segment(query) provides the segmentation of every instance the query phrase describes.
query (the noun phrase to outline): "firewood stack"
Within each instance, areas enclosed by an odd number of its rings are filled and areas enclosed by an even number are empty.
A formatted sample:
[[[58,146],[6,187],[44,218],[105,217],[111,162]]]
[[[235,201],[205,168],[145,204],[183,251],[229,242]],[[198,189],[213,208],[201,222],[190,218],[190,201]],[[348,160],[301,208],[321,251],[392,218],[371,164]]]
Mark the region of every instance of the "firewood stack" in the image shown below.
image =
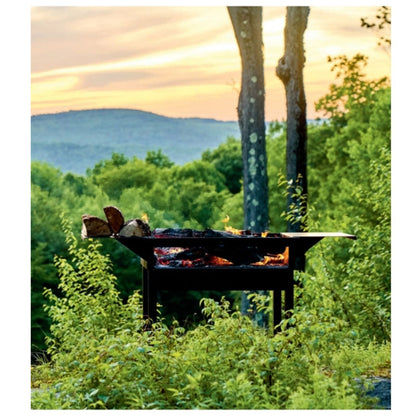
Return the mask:
[[[109,237],[113,235],[118,235],[124,237],[129,237],[136,236],[141,237],[150,235],[151,231],[148,223],[141,219],[134,219],[126,221],[125,220],[123,215],[119,209],[113,206],[108,206],[103,209],[106,217],[107,221],[95,216],[85,214],[81,217],[83,222],[81,234],[82,238]]]

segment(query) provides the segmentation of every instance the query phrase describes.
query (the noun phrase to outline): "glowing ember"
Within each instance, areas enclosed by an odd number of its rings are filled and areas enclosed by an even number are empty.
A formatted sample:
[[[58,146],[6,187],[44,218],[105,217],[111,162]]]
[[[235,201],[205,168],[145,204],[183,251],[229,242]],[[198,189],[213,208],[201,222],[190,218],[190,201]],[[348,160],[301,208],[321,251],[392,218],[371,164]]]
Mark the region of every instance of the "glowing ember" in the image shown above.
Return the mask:
[[[233,265],[233,263],[223,258],[216,256],[209,256],[208,260],[207,265],[216,265],[220,266]]]
[[[191,249],[178,247],[157,247],[154,251],[156,255],[158,264],[161,266],[178,267],[192,267],[215,266],[232,266],[234,263],[224,258],[207,253],[204,249],[198,248]],[[289,251],[287,246],[283,253],[275,254],[269,253],[263,257],[263,260],[251,263],[252,266],[288,266],[289,262]]]
[[[267,239],[279,238],[280,235],[266,231],[262,233],[255,233],[250,230],[239,230],[227,225],[230,219],[228,215],[223,221],[226,232],[222,232],[208,229],[204,231],[199,231],[188,229],[156,229],[151,233],[158,238],[174,237],[193,238],[198,240],[197,246],[184,247],[155,247],[154,252],[159,266],[176,267],[231,266],[249,265],[254,266],[272,266],[281,267],[289,265],[289,250],[287,246],[282,253],[272,253],[249,243],[247,247],[240,247],[239,249],[227,250],[221,244],[217,247],[205,247],[204,242],[204,238],[229,238],[228,234],[237,235],[248,239],[261,237]]]
[[[213,265],[222,266],[232,265],[233,263],[223,258],[209,254],[199,249],[188,249],[177,247],[163,247],[165,248],[157,247],[155,251],[159,265],[163,266],[178,267],[190,267],[213,266]]]

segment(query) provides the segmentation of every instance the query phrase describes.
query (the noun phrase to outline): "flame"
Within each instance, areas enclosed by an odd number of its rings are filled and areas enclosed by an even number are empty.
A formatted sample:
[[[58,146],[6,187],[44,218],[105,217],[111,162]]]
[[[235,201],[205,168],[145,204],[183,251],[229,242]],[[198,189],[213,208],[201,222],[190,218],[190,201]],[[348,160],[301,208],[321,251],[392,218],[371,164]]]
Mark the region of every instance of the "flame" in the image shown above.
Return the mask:
[[[222,220],[220,220],[226,224],[229,222],[230,218],[227,214],[226,217]]]
[[[141,220],[147,223],[149,223],[149,218],[147,214],[148,213],[143,213],[141,217]]]
[[[228,215],[226,215],[226,217],[222,220],[220,221],[224,222],[224,226],[225,230],[226,231],[232,234],[237,235],[244,235],[245,233],[245,231],[237,229],[231,226],[227,225],[230,219]],[[268,235],[269,231],[263,231],[265,232],[261,232],[261,237],[265,237]]]
[[[212,255],[208,255],[203,259],[202,259],[205,265],[211,265],[222,266],[233,265],[233,263],[228,260],[217,256]]]
[[[251,263],[251,265],[258,266],[272,265],[279,266],[287,266],[289,263],[289,249],[290,248],[286,247],[284,252],[280,254],[273,255],[273,254],[266,255],[263,260],[255,263]]]
[[[236,229],[230,226],[225,226],[225,230],[230,233],[236,235],[242,235],[244,231]]]
[[[243,233],[243,231],[241,230],[239,230],[231,226],[227,225],[230,219],[228,215],[226,215],[226,217],[221,221],[224,222],[224,227],[225,231],[226,231],[232,234],[237,235],[242,235]]]

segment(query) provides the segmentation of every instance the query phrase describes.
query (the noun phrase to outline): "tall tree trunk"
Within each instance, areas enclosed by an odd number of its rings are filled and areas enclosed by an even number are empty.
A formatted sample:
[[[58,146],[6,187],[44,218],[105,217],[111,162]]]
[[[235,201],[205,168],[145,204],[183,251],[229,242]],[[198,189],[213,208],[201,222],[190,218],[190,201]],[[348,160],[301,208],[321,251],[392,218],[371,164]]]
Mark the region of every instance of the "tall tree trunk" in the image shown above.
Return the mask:
[[[262,7],[227,7],[230,16],[240,53],[242,70],[241,86],[238,104],[238,114],[242,145],[243,174],[244,212],[244,228],[259,232],[267,230],[268,226],[268,188],[267,165],[265,138],[265,127],[264,104],[265,98],[262,31]],[[241,309],[242,313],[246,314],[250,306],[247,294],[243,292],[242,296]],[[268,318],[262,313],[256,313],[254,318],[261,326],[266,326]]]
[[[239,48],[242,68],[241,86],[238,104],[238,114],[242,145],[244,205],[244,228],[259,232],[265,231],[268,227],[268,191],[267,164],[265,140],[265,127],[264,104],[265,99],[263,57],[262,26],[262,7],[227,7]]]
[[[286,22],[284,33],[285,50],[283,56],[279,60],[276,69],[276,74],[284,84],[286,94],[287,114],[287,136],[286,159],[286,174],[288,183],[292,184],[287,197],[287,212],[296,212],[296,216],[305,214],[307,197],[307,136],[306,103],[303,80],[303,69],[305,61],[303,42],[303,34],[306,29],[310,7],[287,7]],[[300,231],[306,226],[305,222],[287,221],[287,231]],[[303,188],[301,198],[295,191],[296,186]]]

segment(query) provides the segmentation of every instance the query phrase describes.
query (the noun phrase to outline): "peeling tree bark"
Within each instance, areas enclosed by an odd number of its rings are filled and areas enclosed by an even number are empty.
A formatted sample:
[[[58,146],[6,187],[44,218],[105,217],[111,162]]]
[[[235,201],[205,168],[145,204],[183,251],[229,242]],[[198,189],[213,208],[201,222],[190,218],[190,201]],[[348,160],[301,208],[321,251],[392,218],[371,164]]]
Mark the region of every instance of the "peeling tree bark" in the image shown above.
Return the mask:
[[[228,7],[228,10],[240,52],[242,71],[241,86],[238,104],[238,114],[242,145],[243,172],[244,206],[244,228],[259,232],[265,231],[268,227],[268,189],[267,166],[265,139],[265,127],[264,104],[265,97],[264,82],[262,29],[262,7]]]
[[[243,174],[244,212],[244,228],[257,232],[262,232],[268,230],[268,187],[267,164],[265,137],[265,124],[264,105],[265,97],[262,28],[262,7],[227,7],[233,27],[240,53],[242,70],[241,86],[238,104],[238,114],[242,145]],[[247,294],[242,292],[241,312],[246,315],[250,306]],[[267,326],[267,317],[262,313],[256,313],[254,319],[262,326]]]
[[[303,80],[303,69],[305,61],[303,42],[303,34],[306,29],[310,7],[287,7],[286,22],[284,33],[285,52],[278,62],[276,69],[276,74],[284,84],[286,94],[287,116],[286,172],[287,182],[295,185],[297,180],[303,191],[303,204],[306,204],[307,190],[307,136],[306,103]],[[294,189],[289,189],[287,200],[287,212],[294,208],[301,211],[301,199],[294,193]],[[293,223],[287,222],[287,231],[301,231],[301,222]]]

